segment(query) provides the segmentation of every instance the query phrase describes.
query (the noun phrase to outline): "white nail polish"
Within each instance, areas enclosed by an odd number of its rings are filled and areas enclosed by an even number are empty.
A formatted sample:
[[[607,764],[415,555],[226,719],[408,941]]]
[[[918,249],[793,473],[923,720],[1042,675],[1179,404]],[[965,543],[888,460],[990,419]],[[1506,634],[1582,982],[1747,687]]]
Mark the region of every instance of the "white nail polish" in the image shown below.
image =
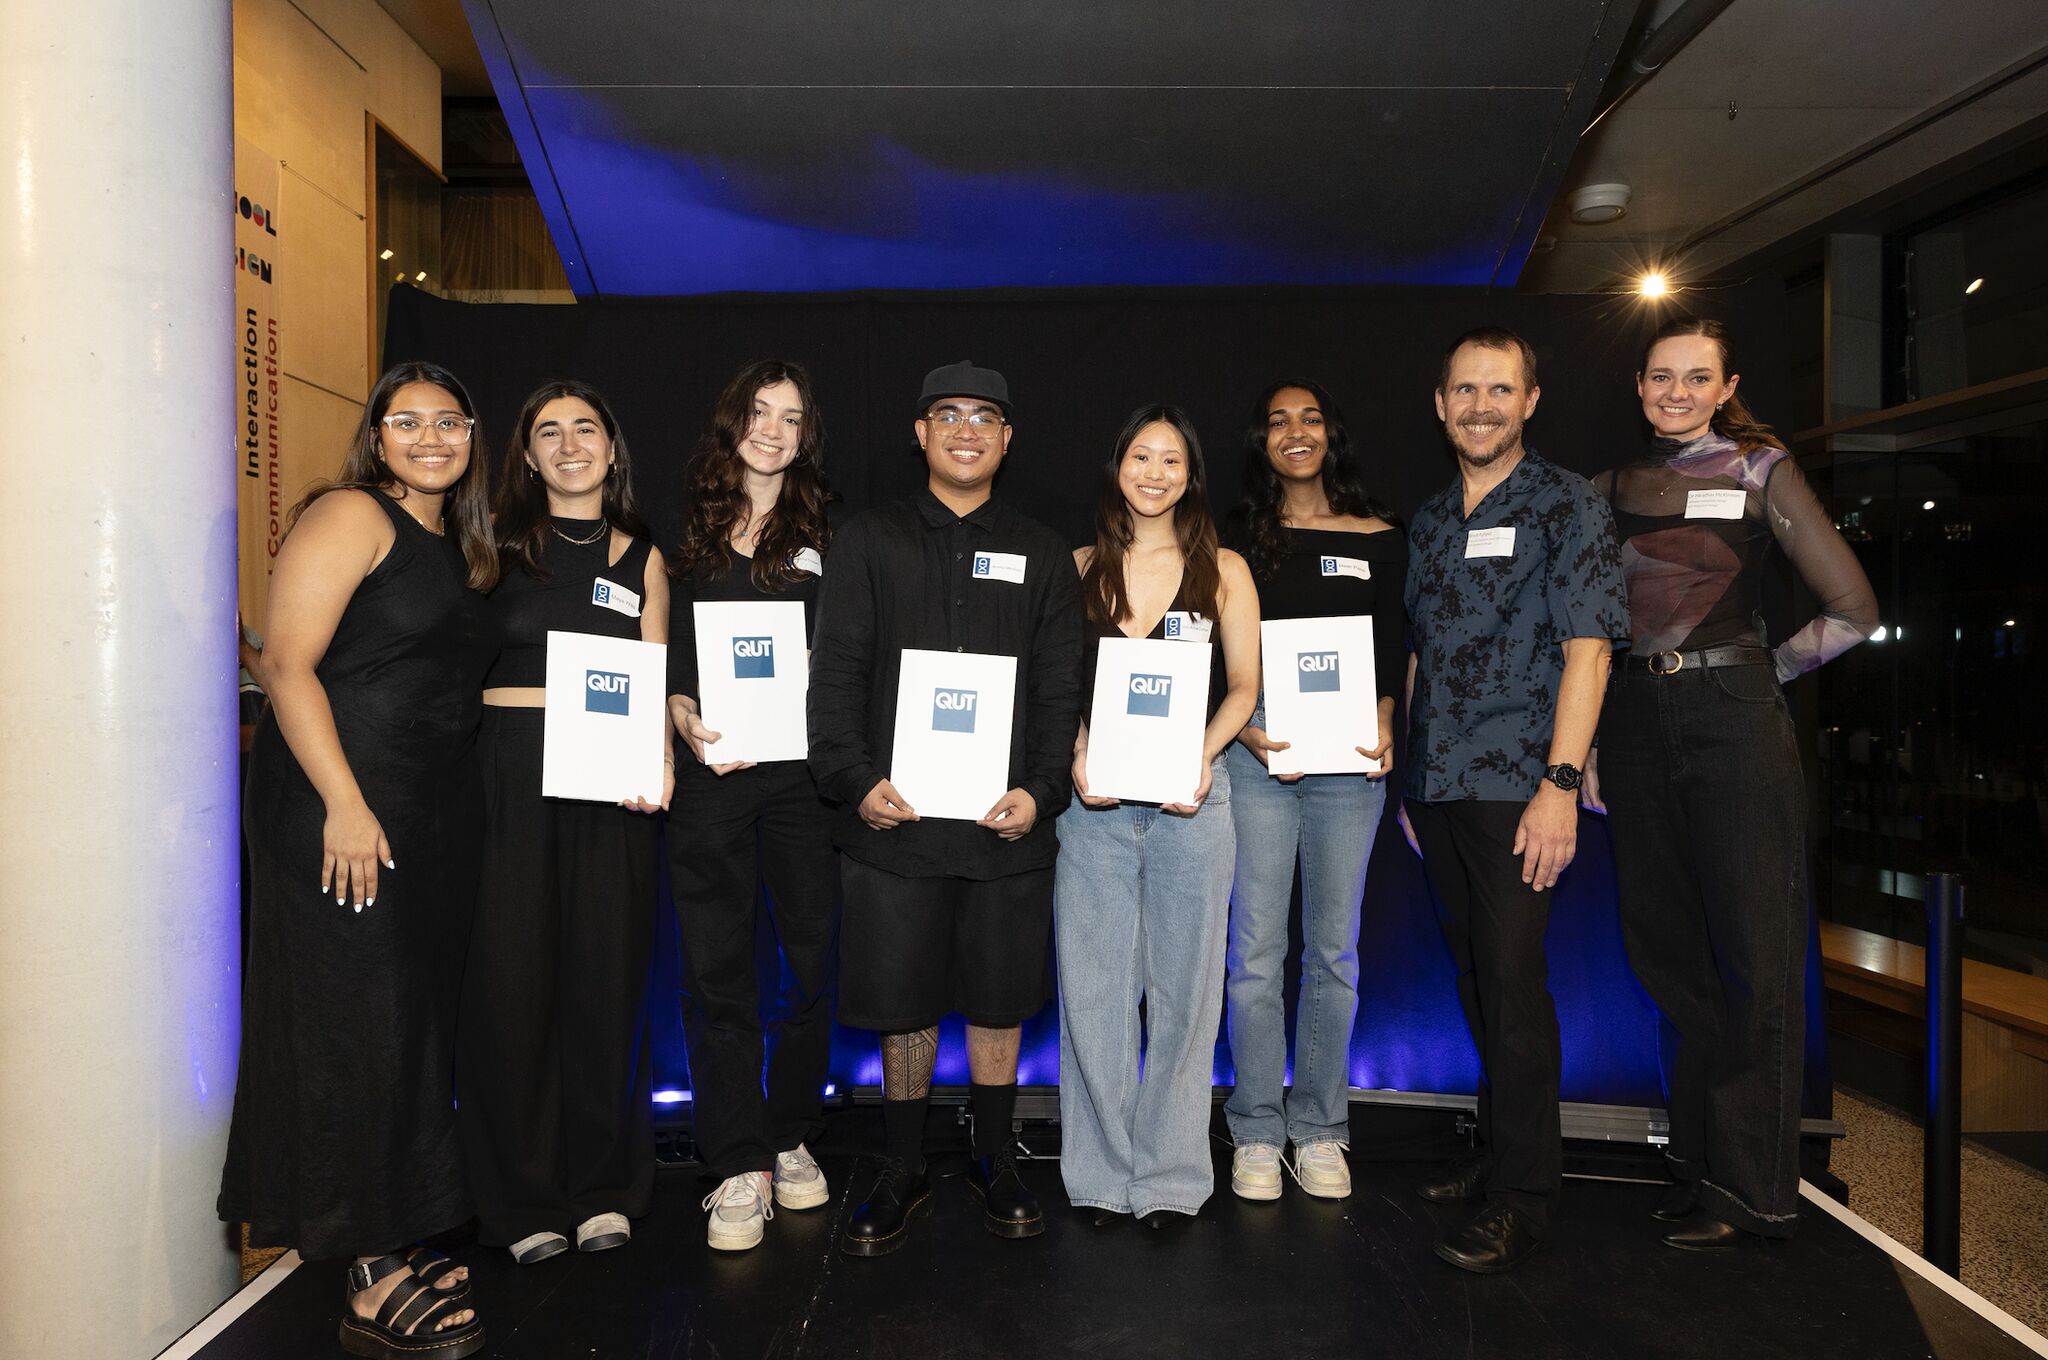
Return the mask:
[[[359,915],[363,908],[363,904],[357,903],[352,910]]]
[[[395,869],[395,861],[388,859],[384,862],[387,869]]]
[[[374,905],[375,899],[373,895],[372,897],[368,898],[363,905],[369,906],[370,905]]]

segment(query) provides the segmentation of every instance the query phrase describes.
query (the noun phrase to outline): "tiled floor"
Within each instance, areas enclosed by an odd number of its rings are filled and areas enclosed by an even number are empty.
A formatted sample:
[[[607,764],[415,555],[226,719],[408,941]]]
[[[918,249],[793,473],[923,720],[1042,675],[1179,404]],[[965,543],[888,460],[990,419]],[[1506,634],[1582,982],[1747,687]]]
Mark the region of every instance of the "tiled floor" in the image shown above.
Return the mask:
[[[1965,1139],[1962,1158],[1961,1282],[2036,1331],[2048,1333],[2048,1178]],[[1850,1206],[1909,1250],[1921,1245],[1923,1135],[1917,1122],[1889,1106],[1837,1087],[1835,1113],[1848,1132],[1835,1148],[1831,1169],[1850,1186]]]

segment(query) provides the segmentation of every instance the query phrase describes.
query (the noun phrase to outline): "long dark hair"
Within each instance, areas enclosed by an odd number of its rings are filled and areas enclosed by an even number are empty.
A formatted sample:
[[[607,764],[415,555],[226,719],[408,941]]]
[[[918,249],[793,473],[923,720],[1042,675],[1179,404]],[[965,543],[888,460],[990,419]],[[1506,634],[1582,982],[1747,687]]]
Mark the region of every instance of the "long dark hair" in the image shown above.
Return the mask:
[[[337,478],[314,484],[288,514],[287,531],[316,499],[334,490],[359,489],[382,495],[390,487],[399,486],[399,501],[407,492],[381,456],[382,422],[396,393],[410,383],[431,383],[449,392],[464,415],[475,420],[474,406],[464,385],[446,369],[434,363],[408,362],[389,368],[373,387]],[[482,425],[478,422],[472,426],[466,469],[444,497],[444,529],[452,527],[468,569],[468,587],[482,592],[497,584],[499,566],[490,513],[490,475]]]
[[[749,576],[756,588],[772,594],[788,588],[806,574],[793,564],[793,556],[805,547],[823,553],[831,540],[826,508],[832,496],[824,472],[825,428],[808,373],[796,362],[767,358],[745,364],[724,387],[685,474],[689,513],[671,571],[678,576],[707,579],[731,567],[731,532],[750,512],[745,486],[746,465],[738,450],[751,428],[755,398],[763,388],[787,381],[797,388],[803,413],[797,454],[784,471],[780,495],[759,534]]]
[[[1283,480],[1270,464],[1267,452],[1268,424],[1273,397],[1288,387],[1309,391],[1323,417],[1326,449],[1320,477],[1332,514],[1376,517],[1397,525],[1395,514],[1366,490],[1342,414],[1327,390],[1315,382],[1290,377],[1270,384],[1261,392],[1252,409],[1244,444],[1243,495],[1233,514],[1242,527],[1247,561],[1256,579],[1269,579],[1288,553],[1282,536]]]
[[[1187,449],[1186,488],[1173,511],[1183,568],[1181,595],[1189,611],[1213,619],[1220,582],[1216,526],[1208,506],[1206,472],[1198,436],[1188,414],[1179,406],[1155,403],[1139,407],[1122,425],[1106,463],[1096,514],[1096,546],[1082,580],[1083,601],[1090,621],[1100,626],[1115,627],[1131,610],[1126,587],[1125,558],[1134,537],[1131,511],[1118,481],[1122,461],[1138,434],[1150,424],[1163,423],[1175,430]]]
[[[1771,427],[1755,417],[1737,391],[1710,418],[1710,428],[1716,433],[1735,442],[1740,453],[1747,454],[1761,448],[1784,448],[1784,443]],[[1716,346],[1721,360],[1723,380],[1736,371],[1728,330],[1720,321],[1687,314],[1677,314],[1659,326],[1645,344],[1637,378],[1647,369],[1649,353],[1665,339],[1689,336],[1704,337]]]
[[[612,408],[595,388],[576,380],[553,380],[536,389],[523,403],[507,445],[496,507],[496,530],[504,559],[537,578],[548,575],[545,550],[551,527],[547,486],[526,462],[533,427],[542,409],[556,399],[575,398],[590,406],[597,415],[611,444],[612,462],[602,490],[601,517],[614,530],[639,538],[651,538],[650,530],[637,512],[632,485],[631,458],[627,443]]]

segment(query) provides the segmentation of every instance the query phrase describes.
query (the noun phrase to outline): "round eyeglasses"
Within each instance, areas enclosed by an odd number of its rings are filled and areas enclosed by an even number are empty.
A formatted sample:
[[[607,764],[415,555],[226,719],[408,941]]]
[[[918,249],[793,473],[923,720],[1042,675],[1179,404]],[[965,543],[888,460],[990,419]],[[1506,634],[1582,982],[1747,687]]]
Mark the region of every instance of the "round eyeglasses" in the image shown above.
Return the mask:
[[[454,445],[465,444],[470,440],[476,421],[470,417],[444,415],[431,420],[409,413],[396,413],[383,417],[381,423],[389,433],[393,442],[402,446],[420,443],[429,428],[433,429],[444,443]]]

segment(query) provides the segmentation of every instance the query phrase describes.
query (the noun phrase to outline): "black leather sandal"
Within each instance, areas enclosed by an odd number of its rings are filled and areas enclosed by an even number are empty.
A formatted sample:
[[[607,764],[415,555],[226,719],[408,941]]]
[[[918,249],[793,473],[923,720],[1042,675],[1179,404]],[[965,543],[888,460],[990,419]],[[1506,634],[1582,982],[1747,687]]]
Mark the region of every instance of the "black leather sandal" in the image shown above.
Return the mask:
[[[410,1269],[407,1254],[393,1253],[366,1263],[353,1264],[348,1271],[346,1301],[397,1272],[405,1273],[371,1318],[357,1315],[350,1306],[341,1320],[339,1337],[341,1346],[348,1354],[382,1360],[416,1360],[420,1357],[433,1357],[437,1360],[461,1360],[482,1349],[485,1338],[482,1320],[476,1316],[460,1326],[440,1327],[442,1321],[468,1308],[467,1304],[439,1293]]]

